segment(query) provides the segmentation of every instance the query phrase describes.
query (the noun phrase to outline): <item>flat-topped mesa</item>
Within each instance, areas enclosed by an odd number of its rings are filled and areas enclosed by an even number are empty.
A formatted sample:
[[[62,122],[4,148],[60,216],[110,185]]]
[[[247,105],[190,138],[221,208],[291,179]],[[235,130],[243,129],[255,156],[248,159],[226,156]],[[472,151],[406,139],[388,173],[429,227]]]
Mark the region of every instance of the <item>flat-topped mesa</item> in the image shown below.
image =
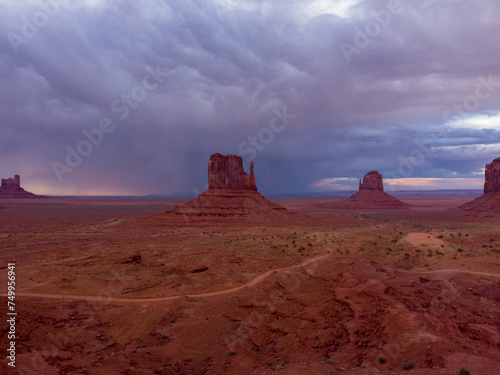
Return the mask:
[[[43,196],[36,195],[25,190],[20,186],[20,175],[16,175],[12,178],[1,179],[0,192],[0,198],[46,198]]]
[[[253,162],[251,162],[250,175],[245,172],[243,168],[243,162],[242,158],[236,155],[222,155],[219,153],[211,155],[208,166],[208,179],[209,189],[221,189],[244,190],[257,190],[253,168]]]
[[[373,190],[384,191],[383,184],[383,176],[378,171],[374,170],[367,173],[363,178],[363,182],[359,181],[359,190]]]
[[[23,190],[20,185],[20,176],[16,174],[13,178],[1,179],[1,183],[0,188],[3,190],[7,190],[18,191]]]
[[[500,157],[494,160],[489,164],[486,165],[485,170],[485,177],[484,192],[485,194],[495,192],[500,192]]]

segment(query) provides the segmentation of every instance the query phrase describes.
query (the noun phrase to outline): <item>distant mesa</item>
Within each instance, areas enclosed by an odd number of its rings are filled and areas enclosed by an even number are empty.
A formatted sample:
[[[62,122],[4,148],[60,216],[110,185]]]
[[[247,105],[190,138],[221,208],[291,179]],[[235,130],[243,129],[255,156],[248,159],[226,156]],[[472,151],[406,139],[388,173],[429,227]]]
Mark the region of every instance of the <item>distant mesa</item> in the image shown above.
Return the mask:
[[[489,164],[486,165],[485,170],[485,175],[484,194],[472,201],[467,203],[459,208],[468,211],[498,212],[500,212],[500,157],[495,159]]]
[[[250,164],[250,176],[244,171],[242,158],[235,155],[223,155],[216,153],[210,156],[208,167],[208,189],[192,200],[174,208],[172,212],[177,215],[183,215],[192,217],[197,216],[241,217],[250,218],[270,218],[292,214],[287,209],[268,200],[257,191],[255,180],[253,162]]]
[[[359,190],[356,194],[352,195],[348,201],[352,208],[367,209],[407,209],[411,206],[384,192],[383,181],[383,176],[376,170],[367,173],[364,177],[363,180],[359,182]]]
[[[45,198],[44,196],[36,195],[32,193],[28,192],[21,187],[20,182],[20,176],[16,174],[13,178],[1,179],[0,192],[0,198]]]
[[[377,171],[371,171],[366,174],[363,179],[363,182],[359,181],[359,190],[373,190],[382,191],[384,190],[383,185],[383,176]]]

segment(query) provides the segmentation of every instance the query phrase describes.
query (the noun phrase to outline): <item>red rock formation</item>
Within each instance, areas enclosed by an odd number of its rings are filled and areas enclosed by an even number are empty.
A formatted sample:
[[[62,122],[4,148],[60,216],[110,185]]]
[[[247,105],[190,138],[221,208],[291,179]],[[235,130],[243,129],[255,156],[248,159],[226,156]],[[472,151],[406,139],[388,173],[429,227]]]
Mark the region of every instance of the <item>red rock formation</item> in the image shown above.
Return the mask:
[[[485,170],[485,177],[484,192],[485,194],[493,192],[500,192],[500,158],[496,158],[492,163],[486,165]]]
[[[287,209],[268,200],[257,191],[255,180],[253,162],[251,163],[250,176],[244,171],[242,158],[235,155],[223,155],[216,153],[210,157],[208,168],[208,178],[209,188],[194,199],[174,208],[173,213],[177,215],[183,215],[187,217],[200,216],[237,217],[250,218],[274,218],[290,214]]]
[[[500,213],[500,158],[496,158],[492,163],[486,165],[485,170],[485,175],[484,194],[472,201],[460,206],[461,210],[470,211]]]
[[[382,191],[384,190],[383,185],[383,178],[381,174],[377,171],[371,171],[366,174],[363,179],[363,182],[359,181],[359,190],[375,190]]]
[[[383,183],[383,176],[377,171],[372,171],[364,175],[363,182],[359,181],[359,191],[348,200],[348,205],[344,208],[367,209],[405,209],[410,208],[410,205],[406,204],[384,192]]]
[[[38,198],[43,197],[31,193],[24,190],[20,185],[20,175],[16,175],[12,178],[2,179],[0,187],[0,198]]]
[[[20,185],[20,176],[15,174],[14,178],[12,178],[2,179],[0,188],[6,190],[8,189],[13,191],[22,189]]]
[[[218,153],[211,155],[208,166],[208,177],[209,189],[221,189],[244,190],[257,190],[255,182],[255,178],[253,172],[253,162],[251,162],[251,167],[250,176],[243,170],[243,161],[241,157],[234,155],[222,155]]]

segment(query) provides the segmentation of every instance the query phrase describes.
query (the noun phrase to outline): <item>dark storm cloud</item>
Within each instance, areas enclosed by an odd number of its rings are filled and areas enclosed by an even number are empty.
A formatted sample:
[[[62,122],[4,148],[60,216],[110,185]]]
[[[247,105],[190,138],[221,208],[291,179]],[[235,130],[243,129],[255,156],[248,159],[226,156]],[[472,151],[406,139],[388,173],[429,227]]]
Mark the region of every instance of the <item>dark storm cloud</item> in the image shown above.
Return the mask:
[[[500,29],[498,1],[348,1],[232,1],[228,0],[142,1],[47,1],[0,2],[0,71],[0,162],[2,177],[18,173],[45,193],[190,193],[204,188],[208,156],[214,152],[242,154],[246,162],[254,158],[259,189],[267,193],[307,192],[317,180],[338,177],[359,177],[374,168],[400,177],[471,177],[500,152],[500,125],[493,122],[500,109],[500,62],[497,51]],[[53,161],[66,165],[67,146],[76,151],[79,143],[87,139],[81,131],[96,132],[104,118],[109,119],[114,130],[103,134],[102,141],[69,172],[63,172],[61,183],[53,169]],[[470,122],[480,115],[493,118],[483,129]],[[347,60],[340,43],[355,47]],[[386,25],[374,29],[374,11]],[[400,165],[417,160],[410,174]],[[355,42],[369,39],[365,47]],[[425,153],[418,161],[415,152]],[[398,12],[387,11],[397,5]]]

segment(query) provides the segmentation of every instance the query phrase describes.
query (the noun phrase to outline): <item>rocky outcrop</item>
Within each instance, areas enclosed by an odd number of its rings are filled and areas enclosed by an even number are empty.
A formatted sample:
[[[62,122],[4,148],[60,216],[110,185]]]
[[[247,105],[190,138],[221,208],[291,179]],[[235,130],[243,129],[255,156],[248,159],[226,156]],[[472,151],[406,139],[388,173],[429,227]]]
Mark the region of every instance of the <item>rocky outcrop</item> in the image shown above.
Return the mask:
[[[16,174],[13,178],[1,179],[1,183],[0,188],[4,190],[10,190],[15,191],[22,190],[21,186],[20,185],[20,176]]]
[[[384,192],[383,183],[383,176],[377,171],[372,171],[367,173],[359,183],[359,191],[349,199],[345,208],[360,209],[409,209],[411,206],[395,198]]]
[[[492,163],[486,165],[485,170],[485,176],[484,193],[486,194],[491,193],[500,192],[500,158],[496,158]]]
[[[255,180],[253,161],[250,167],[250,176],[244,171],[242,158],[235,155],[222,155],[217,153],[210,156],[208,167],[208,182],[209,188],[192,200],[174,208],[172,213],[176,215],[182,215],[186,218],[193,217],[222,217],[261,218],[274,218],[281,217],[292,214],[287,209],[268,200],[257,191]]]
[[[250,176],[243,170],[243,161],[241,157],[234,155],[222,155],[217,153],[212,155],[211,155],[208,166],[208,179],[209,189],[220,189],[243,190],[252,190],[257,191],[253,169],[254,167],[253,162],[251,162],[250,171]]]
[[[383,185],[383,176],[377,171],[371,171],[366,174],[363,179],[363,182],[359,181],[359,190],[373,190],[382,191],[384,190]]]
[[[21,187],[20,180],[20,176],[16,174],[13,178],[1,179],[0,192],[0,198],[40,198],[44,196],[36,195],[32,193],[28,192]]]
[[[460,209],[467,211],[471,211],[488,213],[489,212],[497,214],[500,213],[500,158],[496,158],[491,163],[486,165],[485,170],[485,175],[484,194],[472,201],[460,206]]]

